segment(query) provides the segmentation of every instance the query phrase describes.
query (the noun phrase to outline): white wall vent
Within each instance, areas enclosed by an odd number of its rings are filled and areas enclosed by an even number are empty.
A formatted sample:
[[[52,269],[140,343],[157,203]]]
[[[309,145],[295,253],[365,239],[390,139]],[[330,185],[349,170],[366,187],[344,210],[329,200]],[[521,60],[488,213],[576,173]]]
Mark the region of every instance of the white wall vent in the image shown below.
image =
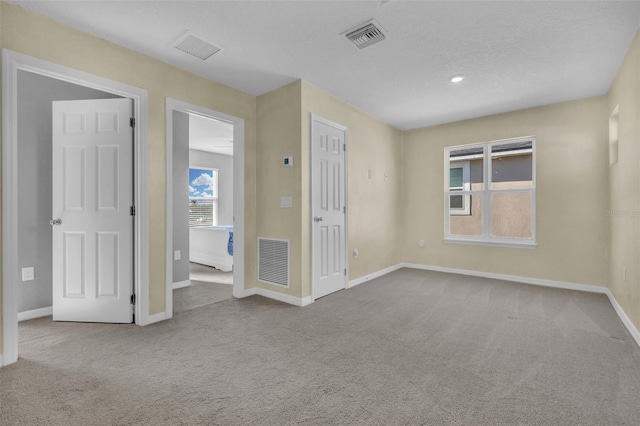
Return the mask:
[[[188,31],[175,41],[172,46],[177,49],[185,53],[189,54],[202,60],[205,60],[221,50],[220,48],[206,41],[192,33]]]
[[[290,282],[289,278],[290,274],[290,259],[289,240],[258,238],[258,280],[266,283],[273,284],[285,287],[289,287]]]
[[[348,31],[343,34],[350,40],[360,49],[366,48],[383,40],[387,37],[386,36],[379,24],[374,19],[361,25],[357,28]]]

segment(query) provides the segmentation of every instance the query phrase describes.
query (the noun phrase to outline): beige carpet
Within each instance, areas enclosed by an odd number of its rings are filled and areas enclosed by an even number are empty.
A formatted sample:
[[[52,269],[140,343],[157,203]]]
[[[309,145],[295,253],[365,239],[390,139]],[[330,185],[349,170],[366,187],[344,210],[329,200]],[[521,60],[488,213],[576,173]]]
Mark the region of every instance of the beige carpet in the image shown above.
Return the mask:
[[[173,290],[173,313],[176,314],[223,301],[228,300],[233,298],[233,272],[223,272],[217,269],[207,266],[194,263],[190,263],[190,276],[191,286]]]
[[[235,299],[184,312],[170,321],[149,326],[53,323],[48,319],[31,320],[20,324],[20,361],[0,370],[0,425],[248,425],[326,424],[541,425],[637,425],[640,418],[640,350],[623,326],[605,296],[440,273],[404,269],[348,290],[332,294],[303,309],[255,296],[240,300]]]

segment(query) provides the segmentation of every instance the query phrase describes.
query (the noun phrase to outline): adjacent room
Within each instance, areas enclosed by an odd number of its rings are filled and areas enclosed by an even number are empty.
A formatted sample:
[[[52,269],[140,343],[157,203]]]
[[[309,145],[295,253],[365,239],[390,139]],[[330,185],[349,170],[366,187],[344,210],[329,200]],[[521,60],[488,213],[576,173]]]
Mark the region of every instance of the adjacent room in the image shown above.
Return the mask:
[[[408,424],[459,425],[532,424],[629,425],[640,417],[640,1],[501,1],[473,2],[381,0],[91,2],[0,0],[0,46],[2,50],[2,290],[0,300],[0,424],[119,424]]]

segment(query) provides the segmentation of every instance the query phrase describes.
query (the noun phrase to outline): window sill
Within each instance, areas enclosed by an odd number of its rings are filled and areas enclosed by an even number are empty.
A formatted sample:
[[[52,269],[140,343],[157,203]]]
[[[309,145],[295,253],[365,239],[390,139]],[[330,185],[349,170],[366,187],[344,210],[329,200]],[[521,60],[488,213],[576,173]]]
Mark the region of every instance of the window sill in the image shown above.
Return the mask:
[[[473,245],[488,246],[508,248],[512,248],[535,249],[537,246],[536,242],[532,240],[524,240],[520,241],[516,240],[499,240],[497,239],[491,240],[476,239],[466,238],[446,237],[442,239],[446,243],[458,244]]]

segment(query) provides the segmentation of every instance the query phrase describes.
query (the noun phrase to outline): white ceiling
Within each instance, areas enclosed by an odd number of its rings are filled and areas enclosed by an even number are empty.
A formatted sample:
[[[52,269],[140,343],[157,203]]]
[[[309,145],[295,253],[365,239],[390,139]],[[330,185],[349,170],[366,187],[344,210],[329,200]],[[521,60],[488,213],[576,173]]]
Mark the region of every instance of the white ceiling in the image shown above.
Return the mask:
[[[302,78],[400,129],[409,129],[597,95],[606,93],[638,27],[640,2],[604,1],[549,2],[533,1],[311,1],[263,1],[16,1],[20,5],[116,43],[251,94],[259,95]],[[342,33],[373,18],[387,31],[388,39],[361,51],[345,39]],[[188,29],[223,49],[204,62],[172,48],[172,43]],[[467,79],[456,85],[449,82],[449,76],[464,73]]]
[[[226,122],[207,118],[192,114],[189,114],[189,148],[191,149],[221,154],[228,155],[233,155],[233,125]]]

